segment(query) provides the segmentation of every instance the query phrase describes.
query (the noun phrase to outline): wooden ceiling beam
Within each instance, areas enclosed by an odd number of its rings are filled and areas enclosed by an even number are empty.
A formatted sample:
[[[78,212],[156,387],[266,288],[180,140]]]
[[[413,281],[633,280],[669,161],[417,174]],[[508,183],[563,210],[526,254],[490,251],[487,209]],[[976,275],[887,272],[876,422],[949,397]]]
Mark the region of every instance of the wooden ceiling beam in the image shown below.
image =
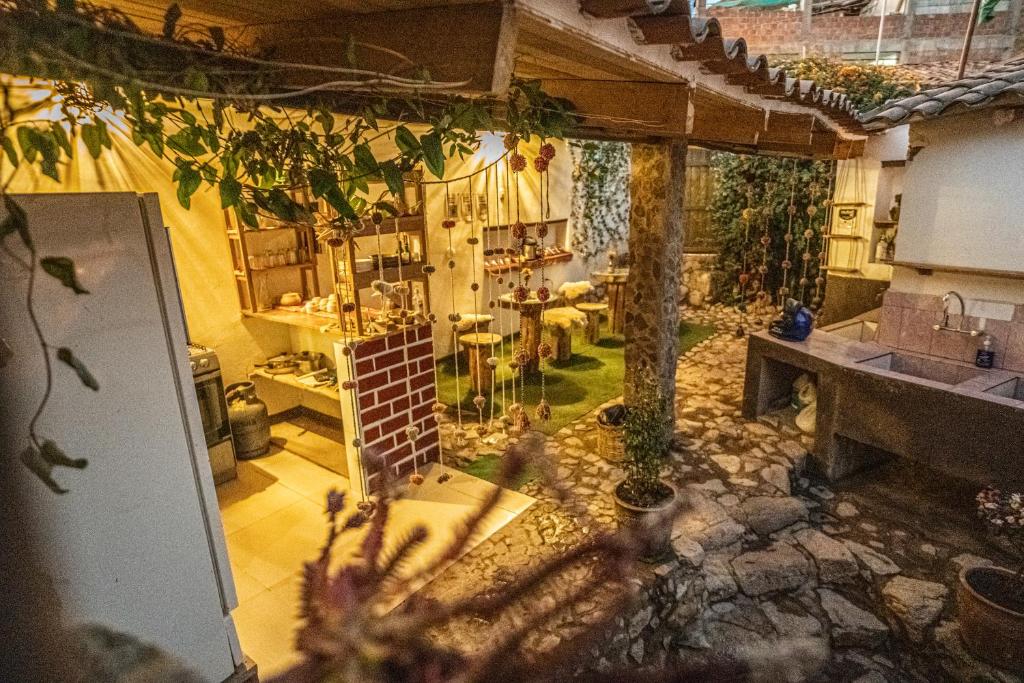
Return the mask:
[[[544,79],[541,86],[548,94],[570,100],[584,119],[583,126],[601,129],[616,129],[627,135],[668,138],[681,138],[686,136],[688,131],[688,88],[685,84],[618,81],[614,82],[577,79]]]
[[[516,32],[511,10],[500,0],[482,2],[369,13],[332,13],[311,19],[254,27],[259,36],[255,43],[274,52],[275,59],[327,66],[348,67],[347,50],[350,41],[380,47],[386,50],[362,49],[358,51],[359,67],[386,73],[393,72],[396,66],[408,67],[398,58],[384,50],[394,51],[429,72],[433,81],[466,82],[456,92],[472,95],[505,93],[511,78],[515,54]],[[322,79],[322,74],[299,72],[288,79],[296,85],[304,85]],[[400,75],[413,75],[399,70]],[[440,44],[438,36],[445,36]]]

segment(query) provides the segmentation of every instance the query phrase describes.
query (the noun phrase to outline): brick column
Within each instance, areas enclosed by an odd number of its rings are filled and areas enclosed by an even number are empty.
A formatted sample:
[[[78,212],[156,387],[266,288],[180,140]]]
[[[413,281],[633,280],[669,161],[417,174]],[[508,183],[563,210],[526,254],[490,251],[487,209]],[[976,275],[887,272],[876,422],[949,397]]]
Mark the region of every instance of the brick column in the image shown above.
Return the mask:
[[[352,493],[359,499],[372,492],[380,470],[367,470],[364,475],[369,490],[362,490],[360,450],[351,443],[361,430],[364,449],[372,453],[397,478],[412,472],[414,462],[419,466],[440,460],[438,426],[432,416],[432,407],[436,400],[434,377],[434,349],[430,325],[424,325],[363,341],[354,350],[354,377],[350,373],[341,340],[335,343],[339,385],[343,387],[347,380],[357,380],[355,389],[341,389],[342,417]],[[417,427],[420,433],[416,441],[410,443],[406,431],[410,424]],[[353,424],[353,413],[357,414],[359,425]]]
[[[632,150],[629,252],[630,267],[626,287],[625,340],[625,403],[631,404],[636,376],[645,368],[650,368],[659,382],[667,402],[665,419],[667,428],[674,428],[675,373],[678,353],[678,296],[683,238],[683,204],[687,146],[685,139],[655,144],[633,144]]]

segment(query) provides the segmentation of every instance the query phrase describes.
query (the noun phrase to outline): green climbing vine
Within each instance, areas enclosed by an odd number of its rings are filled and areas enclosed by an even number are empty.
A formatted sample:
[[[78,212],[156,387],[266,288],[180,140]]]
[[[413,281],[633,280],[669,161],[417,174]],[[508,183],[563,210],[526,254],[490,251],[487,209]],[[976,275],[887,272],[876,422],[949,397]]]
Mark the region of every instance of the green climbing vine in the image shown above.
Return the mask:
[[[585,260],[591,260],[603,252],[609,244],[624,240],[628,234],[628,226],[630,202],[629,191],[630,147],[628,143],[595,141],[571,141],[570,148],[574,161],[571,212],[573,229],[572,248]]]
[[[51,475],[55,467],[85,467],[85,460],[69,457],[38,428],[52,389],[52,356],[75,371],[88,389],[100,388],[84,362],[69,349],[50,347],[36,320],[32,299],[38,273],[55,277],[78,295],[88,295],[70,258],[37,254],[26,214],[6,191],[20,170],[31,166],[58,182],[79,138],[96,160],[113,147],[107,119],[114,114],[125,119],[134,143],[171,163],[179,204],[189,209],[193,195],[205,185],[218,191],[222,208],[234,211],[241,222],[258,229],[260,215],[327,228],[344,239],[364,221],[397,214],[396,201],[404,192],[403,175],[421,163],[434,177],[443,178],[447,159],[475,153],[481,131],[507,130],[522,138],[562,138],[576,122],[567,102],[547,96],[536,82],[514,81],[502,101],[456,97],[445,93],[461,84],[436,82],[400,54],[393,68],[381,73],[360,67],[360,54],[375,47],[349,42],[345,66],[330,67],[274,62],[234,44],[221,27],[178,26],[183,13],[176,4],[167,9],[161,35],[149,35],[119,11],[73,0],[0,0],[0,75],[0,126],[0,196],[4,209],[0,223],[0,242],[6,255],[27,273],[29,314],[46,364],[45,391],[28,429],[29,442],[20,458],[53,491],[64,492]],[[328,218],[290,189],[308,188],[313,200],[322,200],[334,210]],[[313,84],[300,87],[288,84],[298,73]],[[39,115],[48,110],[60,112],[59,121]],[[42,100],[24,95],[50,89]],[[384,190],[371,192],[371,181],[383,182]]]
[[[712,295],[717,301],[736,303],[743,301],[738,280],[745,267],[750,272],[762,263],[763,247],[759,240],[762,221],[767,217],[769,233],[774,237],[768,247],[764,289],[774,294],[782,284],[783,270],[779,267],[785,259],[786,244],[782,237],[788,226],[789,187],[795,169],[796,177],[794,237],[789,259],[796,264],[792,273],[801,270],[799,258],[805,244],[804,230],[811,229],[811,252],[816,256],[819,250],[823,213],[819,212],[811,221],[806,210],[810,202],[808,189],[815,184],[821,189],[817,209],[823,210],[824,191],[828,186],[828,164],[798,159],[794,167],[792,159],[716,153],[712,158],[715,187],[711,204],[711,231],[719,255],[712,281]],[[776,64],[795,77],[814,80],[818,85],[846,94],[859,109],[866,110],[880,105],[886,100],[911,94],[919,87],[912,74],[899,67],[854,64],[827,57],[810,57]],[[749,202],[756,215],[756,224],[749,225],[743,219],[743,212]],[[813,268],[808,274],[812,280],[819,274]]]

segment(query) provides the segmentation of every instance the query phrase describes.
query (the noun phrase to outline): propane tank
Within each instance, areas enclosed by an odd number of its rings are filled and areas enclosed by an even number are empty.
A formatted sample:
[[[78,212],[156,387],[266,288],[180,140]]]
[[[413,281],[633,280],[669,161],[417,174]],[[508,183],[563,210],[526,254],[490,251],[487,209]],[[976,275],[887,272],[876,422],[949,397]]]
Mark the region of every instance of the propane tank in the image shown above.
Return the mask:
[[[228,417],[231,428],[237,459],[249,459],[265,455],[270,449],[270,423],[266,404],[257,396],[254,383],[247,381],[232,384],[225,390],[228,407]]]

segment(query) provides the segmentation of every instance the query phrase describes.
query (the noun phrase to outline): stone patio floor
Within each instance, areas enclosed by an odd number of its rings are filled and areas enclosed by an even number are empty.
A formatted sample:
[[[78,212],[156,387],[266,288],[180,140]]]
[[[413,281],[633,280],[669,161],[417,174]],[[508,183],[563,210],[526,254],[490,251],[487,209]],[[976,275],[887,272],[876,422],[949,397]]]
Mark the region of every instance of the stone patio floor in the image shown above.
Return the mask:
[[[659,565],[637,564],[636,579],[639,595],[633,608],[613,621],[604,636],[573,669],[577,670],[656,665],[714,651],[749,657],[766,679],[858,682],[968,680],[1016,681],[1021,679],[974,660],[963,649],[954,617],[956,575],[963,566],[1007,559],[985,536],[973,514],[974,487],[896,462],[830,486],[806,471],[809,438],[801,434],[786,411],[748,422],[740,414],[747,341],[734,333],[740,323],[755,329],[764,322],[741,321],[737,311],[721,307],[683,311],[684,319],[716,326],[719,332],[681,357],[677,371],[677,433],[666,474],[689,499],[690,506],[673,527],[674,556]],[[560,479],[569,483],[577,501],[565,506],[539,481],[520,488],[539,502],[424,588],[423,595],[448,600],[509,585],[525,570],[557,555],[600,527],[614,527],[614,511],[610,491],[622,472],[597,456],[596,410],[550,437],[544,447]],[[436,635],[470,653],[526,622],[538,607],[549,607],[599,567],[598,559],[548,581],[537,599],[516,604],[499,614],[452,623]],[[596,590],[594,597],[556,614],[526,641],[527,652],[545,653],[600,618],[601,606],[610,596]],[[452,447],[453,424],[442,428],[446,458],[465,461],[503,446],[474,440],[462,448]]]

